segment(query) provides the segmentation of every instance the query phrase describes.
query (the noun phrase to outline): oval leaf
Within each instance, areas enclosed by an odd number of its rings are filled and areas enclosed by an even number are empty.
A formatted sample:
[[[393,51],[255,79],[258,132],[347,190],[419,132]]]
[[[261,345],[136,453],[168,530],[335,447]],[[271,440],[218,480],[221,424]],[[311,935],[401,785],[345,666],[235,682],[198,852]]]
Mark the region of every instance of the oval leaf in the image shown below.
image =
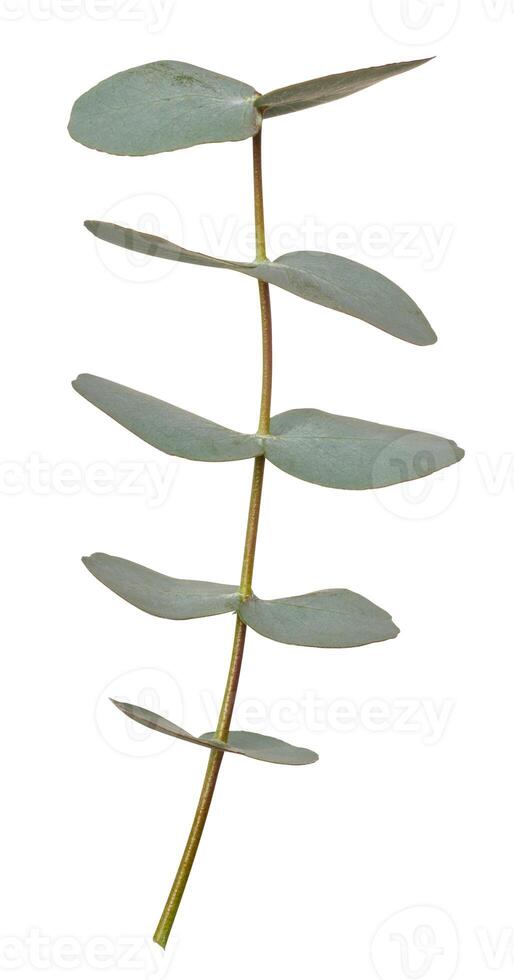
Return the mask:
[[[265,456],[276,466],[289,474],[311,483],[338,489],[360,490],[384,487],[421,478],[455,463],[464,457],[464,452],[455,442],[427,433],[381,425],[363,420],[338,416],[313,409],[300,409],[286,412],[274,417],[270,426],[271,437],[265,437]]]
[[[147,709],[111,699],[113,704],[131,719],[151,729],[182,740],[209,748],[245,756],[261,761],[285,765],[306,765],[318,761],[318,755],[310,750],[294,746],[281,740],[266,736],[243,731],[230,732],[226,743],[216,739],[215,733],[208,733],[197,738],[163,717]]]
[[[398,635],[399,630],[388,613],[360,595],[341,589],[323,591],[281,599],[266,601],[253,597],[242,603],[239,609],[240,619],[257,632],[281,643],[324,648],[342,648],[355,647],[394,638]]]
[[[82,95],[74,104],[69,124],[69,132],[73,139],[91,148],[118,155],[148,155],[192,146],[197,144],[244,140],[255,135],[261,126],[261,116],[255,105],[256,92],[252,87],[236,80],[199,67],[176,61],[158,61],[121,72],[104,80]]]
[[[307,300],[363,320],[400,339],[421,346],[433,344],[437,337],[421,310],[403,290],[383,275],[359,263],[334,254],[314,251],[303,251],[288,253],[271,262],[245,263],[222,260],[182,248],[161,238],[99,221],[88,221],[84,224],[96,237],[128,249],[174,261],[233,270],[272,284]]]
[[[101,553],[96,553],[82,559],[85,566],[99,581],[116,594],[141,610],[157,617],[174,620],[181,620],[212,616],[234,611],[239,604],[238,586],[191,580],[185,580],[172,578],[125,559]]]
[[[256,105],[266,117],[270,117],[301,110],[342,98],[362,90],[383,80],[408,71],[433,59],[426,58],[416,60],[351,71],[339,74],[334,74],[283,87],[261,95],[256,100]]]
[[[300,251],[283,255],[273,262],[263,263],[247,273],[310,301],[360,319],[398,338],[413,344],[422,346],[432,344],[438,339],[421,310],[403,290],[383,275],[357,262],[334,254],[314,251]]]
[[[147,443],[168,454],[192,460],[220,462],[252,458],[262,453],[262,439],[256,436],[242,434],[226,428],[153,397],[116,383],[88,374],[81,374],[73,383],[74,389],[94,405]]]

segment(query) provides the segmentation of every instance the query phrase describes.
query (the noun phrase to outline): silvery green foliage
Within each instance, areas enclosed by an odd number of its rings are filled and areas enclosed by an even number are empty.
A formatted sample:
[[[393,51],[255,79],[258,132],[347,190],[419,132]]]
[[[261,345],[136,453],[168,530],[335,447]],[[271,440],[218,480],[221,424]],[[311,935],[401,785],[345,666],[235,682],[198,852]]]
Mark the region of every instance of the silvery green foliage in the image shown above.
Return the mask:
[[[320,486],[357,491],[384,487],[426,477],[460,460],[464,454],[454,441],[439,436],[326,413],[317,408],[293,409],[272,418],[267,433],[242,433],[120,384],[83,373],[72,384],[85,399],[157,450],[192,461],[223,462],[265,458],[287,474]],[[423,64],[430,58],[330,75],[259,94],[252,86],[214,72],[176,61],[161,61],[120,72],[89,89],[74,104],[68,129],[75,141],[108,153],[139,157],[206,143],[244,140],[257,136],[265,119],[317,106],[346,97]],[[173,578],[122,558],[97,553],[83,560],[94,577],[127,602],[145,612],[169,621],[233,614],[243,638],[246,626],[277,643],[320,648],[356,647],[394,638],[399,632],[390,615],[373,602],[343,587],[276,599],[262,599],[236,585]],[[158,237],[101,221],[86,221],[86,228],[100,240],[156,258],[233,271],[285,290],[307,301],[356,318],[412,345],[431,345],[438,339],[424,314],[404,290],[376,271],[341,256],[312,251],[298,251],[275,258],[245,262],[220,259],[192,251]],[[213,750],[286,765],[304,765],[317,761],[316,753],[263,735],[232,730],[222,742],[212,731],[198,738],[143,707],[114,702],[131,720],[163,734]]]
[[[208,748],[245,756],[256,760],[285,765],[305,765],[318,761],[317,753],[295,746],[278,739],[245,731],[231,731],[227,742],[222,742],[211,732],[196,738],[167,719],[143,707],[113,700],[114,705],[131,719],[151,729],[181,740]]]
[[[202,143],[243,140],[254,135],[260,129],[261,117],[255,102],[258,95],[251,86],[204,69],[177,61],[160,61],[121,72],[101,82],[80,97],[73,107],[68,130],[73,139],[89,147],[117,155],[147,155],[188,147]]]
[[[188,250],[156,236],[100,221],[86,221],[84,226],[98,238],[133,251],[164,259],[215,268],[233,270],[279,287],[304,299],[360,319],[398,338],[419,346],[433,344],[437,338],[426,318],[414,301],[401,289],[383,275],[359,263],[334,254],[312,251],[302,251],[286,254],[274,260],[250,263],[233,262],[219,259]]]
[[[84,565],[103,584],[116,594],[141,610],[158,617],[173,620],[179,620],[213,616],[228,612],[236,612],[243,622],[262,635],[282,643],[323,648],[344,648],[358,646],[393,638],[399,633],[389,614],[363,597],[345,589],[337,589],[268,601],[252,596],[244,600],[239,593],[238,586],[172,578],[125,559],[100,553],[83,558]]]
[[[394,75],[407,71],[424,63],[425,59],[334,75],[301,83],[260,95],[250,85],[199,67],[176,61],[159,61],[120,72],[104,80],[79,97],[73,107],[69,124],[69,132],[73,139],[91,148],[117,155],[147,155],[184,148],[203,143],[244,140],[255,135],[261,127],[263,116],[272,116],[314,106],[349,95]]]
[[[305,481],[328,487],[352,490],[375,489],[425,477],[460,460],[464,452],[453,441],[434,435],[331,414],[313,409],[295,409],[271,418],[269,435],[246,435],[216,424],[153,397],[104,379],[89,375],[80,375],[73,383],[74,389],[93,404],[146,442],[168,454],[188,459],[219,462],[253,458],[262,455],[282,470]]]

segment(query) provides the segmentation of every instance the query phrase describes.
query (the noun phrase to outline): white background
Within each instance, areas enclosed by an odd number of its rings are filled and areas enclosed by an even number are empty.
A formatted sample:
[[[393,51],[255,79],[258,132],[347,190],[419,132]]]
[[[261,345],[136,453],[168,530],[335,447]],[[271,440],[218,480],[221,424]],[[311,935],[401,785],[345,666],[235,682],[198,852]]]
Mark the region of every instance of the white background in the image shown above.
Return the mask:
[[[237,0],[131,0],[1,0],[3,357],[1,370],[2,440],[3,753],[1,967],[14,975],[176,977],[373,979],[513,976],[512,626],[511,533],[514,464],[512,426],[512,4],[499,0],[452,0],[261,1],[255,10]],[[109,706],[108,695],[143,701],[198,734],[210,728],[223,690],[233,627],[230,617],[176,624],[147,617],[102,588],[80,565],[81,554],[104,549],[176,576],[238,582],[252,463],[216,465],[177,461],[158,454],[73,394],[69,381],[82,370],[111,378],[243,431],[255,427],[259,394],[260,332],[256,284],[236,275],[135,257],[96,242],[82,227],[83,218],[105,218],[155,231],[191,248],[233,257],[251,258],[248,234],[252,218],[251,142],[207,146],[135,160],[90,152],[67,137],[68,112],[77,95],[116,71],[164,57],[192,62],[267,89],[318,75],[434,54],[437,61],[343,101],[271,120],[264,127],[264,179],[270,257],[299,248],[330,250],[361,260],[394,279],[416,299],[440,336],[435,347],[415,348],[360,322],[273,289],[275,368],[273,410],[309,406],[456,438],[468,454],[461,465],[407,487],[355,494],[314,487],[267,467],[254,583],[257,594],[270,598],[340,585],[361,592],[391,612],[402,631],[395,641],[343,653],[284,647],[250,634],[234,722],[318,750],[318,765],[293,770],[230,757],[225,763],[199,854],[166,956],[150,941],[188,831],[206,760],[201,749],[137,731]]]

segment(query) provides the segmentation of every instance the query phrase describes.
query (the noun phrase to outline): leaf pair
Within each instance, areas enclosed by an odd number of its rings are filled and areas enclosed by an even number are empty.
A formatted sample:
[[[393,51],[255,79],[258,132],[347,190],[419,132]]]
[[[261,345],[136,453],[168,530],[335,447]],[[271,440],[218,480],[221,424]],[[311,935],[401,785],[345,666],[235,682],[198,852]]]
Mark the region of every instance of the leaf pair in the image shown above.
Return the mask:
[[[288,86],[260,95],[250,86],[239,81],[193,65],[175,61],[159,61],[120,72],[98,84],[79,98],[73,107],[69,125],[70,135],[79,142],[93,148],[118,155],[145,155],[180,149],[203,143],[244,140],[255,135],[261,127],[263,116],[269,117],[296,111],[339,99],[418,66],[431,59],[423,59],[331,75]]]
[[[119,384],[84,373],[73,382],[74,388],[86,399],[150,445],[168,454],[188,459],[213,462],[240,460],[263,455],[282,471],[308,482],[337,489],[359,490],[384,487],[424,477],[460,460],[465,453],[453,441],[429,434],[326,413],[315,409],[302,409],[285,412],[272,418],[269,436],[246,435],[224,427],[155,398]]]
[[[395,638],[399,631],[388,613],[365,598],[346,589],[328,590],[275,600],[262,600],[254,596],[243,600],[237,586],[172,578],[125,559],[100,553],[82,559],[85,566],[101,583],[126,601],[151,615],[170,620],[181,620],[212,616],[235,611],[244,623],[263,636],[285,644],[325,648],[350,648]]]
[[[298,747],[278,739],[246,731],[231,731],[226,742],[218,740],[214,732],[207,733],[199,737],[195,737],[183,729],[175,725],[167,719],[147,709],[111,699],[114,705],[127,716],[138,723],[151,729],[184,741],[225,752],[241,755],[261,761],[291,766],[312,764],[318,760],[318,755],[309,749]]]
[[[99,239],[139,253],[174,261],[235,271],[274,285],[316,304],[353,316],[403,340],[419,346],[433,344],[437,338],[428,321],[417,305],[404,291],[385,276],[359,263],[334,254],[315,251],[300,251],[286,254],[273,261],[246,263],[219,259],[186,249],[159,237],[106,222],[87,220],[85,227]]]

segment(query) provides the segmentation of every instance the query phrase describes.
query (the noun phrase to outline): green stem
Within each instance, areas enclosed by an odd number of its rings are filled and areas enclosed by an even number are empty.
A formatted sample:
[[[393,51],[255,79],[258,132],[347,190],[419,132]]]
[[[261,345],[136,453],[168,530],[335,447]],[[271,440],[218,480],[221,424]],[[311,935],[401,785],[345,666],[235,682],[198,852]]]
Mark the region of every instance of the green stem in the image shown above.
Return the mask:
[[[216,750],[211,750],[197,808],[187,842],[170,893],[154,935],[154,941],[165,949],[195,859],[211,804],[224,752]],[[244,599],[251,595],[254,562],[263,483],[265,460],[263,455],[255,458],[249,507],[239,595]],[[272,331],[270,297],[268,284],[259,282],[259,292],[262,328],[262,386],[258,433],[264,435],[269,432],[272,376]],[[216,729],[216,737],[222,741],[227,741],[240,677],[246,633],[246,626],[237,615],[231,660],[223,699]],[[261,130],[253,139],[253,159],[255,220],[256,262],[266,259],[262,179]]]

